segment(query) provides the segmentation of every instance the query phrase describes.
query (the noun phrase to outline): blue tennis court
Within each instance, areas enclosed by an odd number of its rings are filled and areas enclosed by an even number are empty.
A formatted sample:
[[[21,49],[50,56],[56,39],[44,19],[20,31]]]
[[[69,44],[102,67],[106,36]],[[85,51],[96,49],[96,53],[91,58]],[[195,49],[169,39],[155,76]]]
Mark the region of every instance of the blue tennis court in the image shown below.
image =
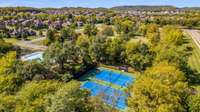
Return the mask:
[[[81,88],[87,89],[91,91],[91,94],[92,96],[103,95],[103,98],[106,103],[115,107],[119,109],[125,109],[126,107],[126,102],[127,94],[124,92],[120,90],[114,89],[108,86],[101,85],[97,83],[89,81],[90,82],[86,82],[83,86],[82,84]]]
[[[94,77],[92,78],[97,79],[101,82],[97,82],[96,80],[91,81],[90,79],[85,82],[80,88],[87,89],[90,91],[91,91],[91,96],[95,96],[99,95],[103,96],[104,101],[108,104],[115,107],[116,108],[122,110],[126,108],[127,107],[126,102],[126,101],[128,94],[121,90],[116,89],[108,85],[106,87],[101,81],[110,83],[119,87],[124,88],[125,88],[133,82],[134,78],[129,75],[128,75],[123,72],[117,72],[100,67],[100,68],[92,70],[85,76],[90,77]]]
[[[101,80],[112,83],[113,84],[115,84],[122,87],[127,87],[133,80],[133,78],[129,76],[125,75],[119,73],[104,69],[99,69],[101,70],[97,73],[96,74],[95,78]]]

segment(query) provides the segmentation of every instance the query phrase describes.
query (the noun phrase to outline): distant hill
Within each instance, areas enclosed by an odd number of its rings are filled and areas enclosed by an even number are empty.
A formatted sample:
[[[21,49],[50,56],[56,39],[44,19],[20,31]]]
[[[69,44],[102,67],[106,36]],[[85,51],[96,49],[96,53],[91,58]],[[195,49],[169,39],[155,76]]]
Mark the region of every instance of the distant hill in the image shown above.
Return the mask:
[[[130,10],[145,11],[155,11],[170,10],[175,10],[179,8],[172,6],[148,6],[142,5],[140,6],[121,6],[113,7],[110,9],[119,10]]]
[[[173,6],[168,5],[162,6],[151,6],[140,5],[136,6],[119,6],[113,7],[110,9],[115,10],[128,10],[143,11],[167,11],[165,10],[171,11],[175,10],[179,9],[177,10],[190,11],[200,11],[200,7],[186,7],[180,8]]]
[[[199,10],[200,12],[200,7],[185,7],[181,9],[185,10]]]
[[[169,10],[175,10],[179,8],[172,6],[150,6],[140,5],[138,6],[119,6],[113,7],[110,9],[121,10],[135,10],[146,11],[150,10],[154,11]]]
[[[21,12],[38,12],[36,13],[42,12],[42,10],[38,8],[28,7],[16,6],[18,7],[0,7],[0,10],[7,10]]]
[[[26,11],[31,12],[33,11],[38,12],[43,12],[47,10],[63,10],[76,9],[80,10],[82,9],[89,10],[93,9],[98,10],[105,10],[109,9],[114,10],[127,10],[144,11],[167,11],[165,10],[170,11],[176,10],[179,9],[177,10],[188,11],[200,11],[200,7],[187,7],[179,8],[174,6],[166,5],[160,6],[154,5],[156,6],[140,5],[133,6],[129,5],[131,6],[118,6],[110,8],[102,8],[104,7],[95,8],[79,7],[70,7],[54,8],[42,8],[26,7],[21,6],[17,7],[0,7],[0,10],[4,9],[11,10],[16,10],[20,12],[20,11],[23,12],[28,12]]]

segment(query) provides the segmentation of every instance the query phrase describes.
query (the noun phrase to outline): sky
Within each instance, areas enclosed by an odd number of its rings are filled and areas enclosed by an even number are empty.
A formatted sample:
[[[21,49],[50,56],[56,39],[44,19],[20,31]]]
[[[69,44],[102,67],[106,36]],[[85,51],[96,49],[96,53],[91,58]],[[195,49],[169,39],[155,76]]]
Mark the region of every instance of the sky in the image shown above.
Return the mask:
[[[179,7],[200,7],[200,0],[0,0],[0,7],[17,6],[24,6],[41,8],[42,7],[53,7],[57,8],[64,7],[88,7],[92,8],[101,7],[109,8],[114,6],[129,5],[171,5]]]

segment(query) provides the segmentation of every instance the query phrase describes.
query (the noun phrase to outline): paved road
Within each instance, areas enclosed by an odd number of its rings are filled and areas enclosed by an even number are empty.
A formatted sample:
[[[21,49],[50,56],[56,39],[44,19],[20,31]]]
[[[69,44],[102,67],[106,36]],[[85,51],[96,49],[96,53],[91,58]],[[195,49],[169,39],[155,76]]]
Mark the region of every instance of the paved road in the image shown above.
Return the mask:
[[[27,48],[33,50],[43,50],[47,49],[47,46],[34,44],[36,42],[41,41],[45,39],[45,37],[41,38],[35,39],[31,41],[21,41],[16,43],[16,45],[17,45],[23,48]]]
[[[200,48],[200,34],[198,30],[183,30],[190,35],[199,48]]]
[[[41,41],[46,39],[46,37],[40,37],[42,38],[38,38],[31,41],[32,43],[35,42]]]

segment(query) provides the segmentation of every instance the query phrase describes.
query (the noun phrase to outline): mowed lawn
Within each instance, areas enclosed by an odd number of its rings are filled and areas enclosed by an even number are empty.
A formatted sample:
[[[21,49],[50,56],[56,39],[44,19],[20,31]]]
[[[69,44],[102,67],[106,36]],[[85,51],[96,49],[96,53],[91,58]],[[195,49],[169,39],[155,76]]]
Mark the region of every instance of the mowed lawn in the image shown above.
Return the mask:
[[[191,46],[193,49],[192,54],[189,59],[189,64],[191,67],[193,69],[198,71],[199,74],[200,72],[200,48],[198,48],[198,47],[192,39],[190,37],[190,42]]]

